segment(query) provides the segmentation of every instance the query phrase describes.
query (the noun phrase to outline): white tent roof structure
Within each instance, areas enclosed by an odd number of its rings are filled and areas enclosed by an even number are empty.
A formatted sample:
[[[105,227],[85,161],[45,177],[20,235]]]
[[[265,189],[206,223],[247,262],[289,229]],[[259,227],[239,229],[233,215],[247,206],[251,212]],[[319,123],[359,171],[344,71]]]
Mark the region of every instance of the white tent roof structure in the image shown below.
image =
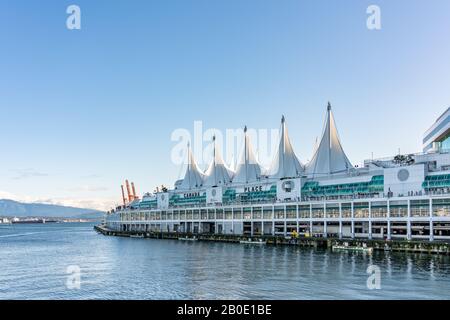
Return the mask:
[[[192,151],[188,143],[187,153],[188,151],[188,164],[184,178],[180,184],[179,188],[184,190],[188,190],[200,188],[203,185],[204,175],[199,169],[194,158]]]
[[[304,169],[294,152],[289,138],[284,116],[283,115],[281,122],[281,133],[279,145],[277,153],[275,158],[269,170],[269,176],[273,178],[279,178],[277,179],[297,177],[302,173],[303,173]]]
[[[236,172],[233,178],[233,183],[245,183],[254,182],[258,181],[261,175],[261,168],[255,156],[249,137],[247,133],[247,126],[244,129],[244,145],[241,157],[238,163]]]
[[[312,159],[308,164],[306,168],[306,174],[314,176],[329,175],[335,173],[346,172],[353,167],[343,150],[338,134],[330,103],[328,103],[327,112],[322,138],[316,150]]]
[[[209,187],[218,186],[228,184],[231,182],[231,177],[233,176],[233,172],[225,166],[225,164],[219,150],[216,148],[215,137],[214,135],[213,140],[214,145],[213,152],[213,158],[211,163],[205,174],[206,176],[203,185]]]

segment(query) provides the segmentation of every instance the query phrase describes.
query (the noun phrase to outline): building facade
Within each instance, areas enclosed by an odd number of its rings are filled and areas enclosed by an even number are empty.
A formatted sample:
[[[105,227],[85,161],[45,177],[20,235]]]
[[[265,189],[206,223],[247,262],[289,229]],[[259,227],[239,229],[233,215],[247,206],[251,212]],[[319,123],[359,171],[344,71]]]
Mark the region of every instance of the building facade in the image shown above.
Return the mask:
[[[309,163],[302,164],[293,151],[284,117],[281,122],[281,133],[277,153],[269,170],[263,170],[256,159],[245,128],[242,156],[235,171],[229,170],[215,146],[212,163],[204,173],[199,169],[188,145],[188,164],[184,178],[176,182],[173,189],[145,194],[142,199],[131,199],[106,215],[106,226],[112,230],[136,232],[173,232],[229,234],[251,236],[289,236],[295,231],[299,236],[377,239],[394,239],[441,241],[450,240],[450,154],[443,148],[425,148],[426,152],[418,154],[400,155],[387,159],[365,161],[364,166],[358,168],[353,166],[343,150],[330,104],[328,105],[322,136]],[[442,124],[433,126],[425,136],[442,134]]]

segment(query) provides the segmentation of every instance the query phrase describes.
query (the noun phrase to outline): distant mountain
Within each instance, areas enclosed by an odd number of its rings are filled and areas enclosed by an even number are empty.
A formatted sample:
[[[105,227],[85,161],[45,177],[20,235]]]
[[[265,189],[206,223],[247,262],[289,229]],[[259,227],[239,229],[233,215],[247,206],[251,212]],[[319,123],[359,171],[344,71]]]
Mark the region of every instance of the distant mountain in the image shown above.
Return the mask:
[[[103,212],[92,209],[87,209],[57,205],[34,203],[23,203],[11,200],[3,199],[0,202],[0,216],[8,216],[25,217],[29,216],[40,217],[50,217],[73,218],[97,219],[103,217]]]

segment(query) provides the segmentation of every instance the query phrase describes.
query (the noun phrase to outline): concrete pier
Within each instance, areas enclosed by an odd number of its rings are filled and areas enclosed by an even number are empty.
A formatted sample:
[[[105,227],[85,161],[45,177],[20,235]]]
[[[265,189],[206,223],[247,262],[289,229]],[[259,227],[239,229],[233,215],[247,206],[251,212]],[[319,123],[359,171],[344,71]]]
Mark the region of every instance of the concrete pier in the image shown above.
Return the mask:
[[[137,237],[159,239],[177,240],[180,238],[190,238],[194,237],[199,241],[209,241],[235,243],[245,240],[259,241],[260,239],[264,241],[269,245],[283,245],[304,247],[327,248],[331,249],[332,247],[347,244],[350,246],[366,246],[381,251],[409,252],[414,253],[437,254],[450,255],[450,244],[446,242],[412,241],[398,240],[351,239],[333,238],[298,237],[296,238],[284,236],[251,236],[251,237],[239,235],[221,234],[168,232],[123,231],[111,230],[102,225],[93,227],[96,231],[106,236]]]

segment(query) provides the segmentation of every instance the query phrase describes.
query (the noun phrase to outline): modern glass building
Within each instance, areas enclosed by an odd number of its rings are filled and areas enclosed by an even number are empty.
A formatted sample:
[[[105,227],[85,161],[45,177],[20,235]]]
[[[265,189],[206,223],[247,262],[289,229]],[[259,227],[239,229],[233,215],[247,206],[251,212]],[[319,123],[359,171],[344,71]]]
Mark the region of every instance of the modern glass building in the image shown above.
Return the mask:
[[[444,150],[450,150],[450,108],[445,112],[443,113],[429,129],[425,132],[423,140],[423,152],[438,152]]]

